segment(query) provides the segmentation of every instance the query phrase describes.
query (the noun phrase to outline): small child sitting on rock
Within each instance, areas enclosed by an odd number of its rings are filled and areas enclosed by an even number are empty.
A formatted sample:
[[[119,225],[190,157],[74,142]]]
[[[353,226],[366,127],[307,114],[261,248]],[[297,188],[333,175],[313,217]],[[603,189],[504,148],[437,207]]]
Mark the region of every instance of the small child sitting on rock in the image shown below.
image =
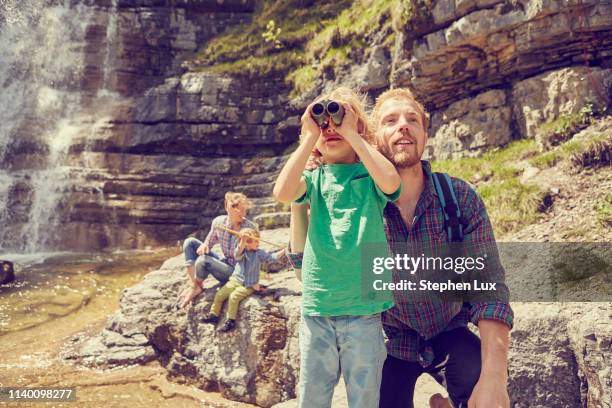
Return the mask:
[[[218,323],[222,307],[225,301],[229,296],[228,319],[219,331],[226,332],[232,330],[236,327],[236,319],[240,302],[256,291],[262,290],[260,284],[258,283],[260,274],[260,266],[262,262],[270,262],[278,260],[284,255],[283,251],[272,254],[259,248],[259,232],[251,228],[245,228],[240,231],[240,242],[238,246],[235,250],[236,267],[228,282],[221,288],[217,292],[214,298],[210,313],[204,320],[204,322],[214,324]]]

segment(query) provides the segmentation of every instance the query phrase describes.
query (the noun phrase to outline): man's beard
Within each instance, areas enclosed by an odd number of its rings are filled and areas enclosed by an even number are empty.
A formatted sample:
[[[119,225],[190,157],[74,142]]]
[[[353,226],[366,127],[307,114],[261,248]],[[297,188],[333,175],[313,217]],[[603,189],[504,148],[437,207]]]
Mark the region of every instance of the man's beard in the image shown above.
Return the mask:
[[[412,155],[408,152],[405,151],[393,152],[391,148],[386,144],[382,144],[384,145],[379,145],[379,150],[397,169],[409,168],[415,165],[420,163],[420,157],[418,157],[418,154]]]

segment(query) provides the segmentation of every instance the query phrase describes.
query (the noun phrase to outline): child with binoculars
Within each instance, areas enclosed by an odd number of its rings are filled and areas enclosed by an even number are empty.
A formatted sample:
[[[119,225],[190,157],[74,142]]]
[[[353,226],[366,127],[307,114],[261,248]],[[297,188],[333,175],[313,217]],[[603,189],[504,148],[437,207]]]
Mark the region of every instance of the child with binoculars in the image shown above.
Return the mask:
[[[400,193],[400,178],[394,166],[372,146],[373,136],[365,112],[363,99],[348,88],[339,88],[309,105],[301,119],[302,125],[299,145],[279,174],[274,190],[274,195],[278,201],[310,204],[310,216],[302,266],[302,316],[300,324],[300,407],[330,407],[334,389],[341,373],[345,378],[349,407],[378,407],[382,367],[386,356],[380,313],[393,306],[392,300],[367,299],[362,295],[361,280],[361,251],[366,242],[386,242],[383,220],[383,210],[387,202],[396,200]],[[320,165],[312,171],[304,171],[309,159],[318,161]]]

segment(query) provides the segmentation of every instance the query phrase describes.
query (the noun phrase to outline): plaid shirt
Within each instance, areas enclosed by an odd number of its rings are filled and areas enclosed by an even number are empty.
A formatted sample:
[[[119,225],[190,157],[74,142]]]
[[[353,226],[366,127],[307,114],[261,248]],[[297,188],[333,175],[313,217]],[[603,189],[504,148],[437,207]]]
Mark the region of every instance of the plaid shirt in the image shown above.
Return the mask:
[[[212,222],[211,229],[203,242],[211,249],[218,243],[220,244],[222,252],[225,257],[224,261],[231,266],[235,266],[236,262],[234,251],[238,245],[239,242],[238,237],[224,230],[217,228],[219,225],[232,230],[228,215],[222,215],[215,218]],[[258,230],[258,226],[251,221],[244,219],[241,228],[252,228]]]
[[[410,299],[410,292],[393,291],[396,305],[383,313],[382,320],[388,341],[387,346],[390,355],[408,361],[418,361],[424,368],[431,363],[434,357],[432,350],[427,341],[444,331],[467,326],[470,321],[476,325],[480,319],[496,320],[506,324],[511,328],[513,323],[513,313],[506,296],[498,301],[484,302],[446,302]],[[391,246],[402,242],[441,246],[447,242],[447,234],[444,228],[443,212],[433,183],[431,167],[427,161],[422,161],[423,170],[425,175],[425,187],[419,198],[415,211],[412,225],[406,225],[396,205],[390,202],[384,210],[385,226],[387,237]],[[492,228],[482,199],[469,184],[459,179],[451,178],[462,214],[467,221],[464,231],[464,243],[473,248],[496,250],[496,246]],[[500,264],[496,280],[503,294],[508,292],[503,280],[503,269]],[[398,276],[394,272],[394,280]]]
[[[232,275],[245,287],[250,288],[259,282],[261,263],[269,263],[277,261],[284,256],[284,250],[273,252],[269,252],[261,249],[253,250],[244,250],[240,254],[237,246],[234,254],[237,264],[235,269]]]

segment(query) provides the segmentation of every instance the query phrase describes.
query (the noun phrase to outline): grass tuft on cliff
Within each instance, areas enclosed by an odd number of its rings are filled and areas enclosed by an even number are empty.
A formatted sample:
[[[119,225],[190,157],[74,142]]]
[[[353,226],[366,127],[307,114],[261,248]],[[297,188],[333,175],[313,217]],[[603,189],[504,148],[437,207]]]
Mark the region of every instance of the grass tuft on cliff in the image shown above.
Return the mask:
[[[586,167],[609,166],[612,147],[612,139],[609,135],[593,133],[584,137],[574,138],[562,143],[552,150],[542,153],[534,139],[526,139],[513,142],[503,148],[490,151],[479,157],[432,162],[432,168],[436,171],[445,172],[470,182],[475,185],[486,205],[496,233],[503,234],[534,223],[541,215],[545,193],[540,187],[534,184],[521,182],[521,177],[525,164],[544,169],[559,165],[577,171]],[[608,195],[605,200],[597,203],[596,211],[599,225],[604,226],[612,225],[612,195]]]
[[[304,45],[311,39],[344,9],[350,6],[351,2],[346,0],[333,2],[305,0],[263,0],[258,6],[250,23],[230,28],[226,32],[210,41],[198,52],[191,64],[194,70],[212,70],[237,75],[260,74],[264,75],[273,72],[285,72],[294,68],[304,62]]]
[[[580,130],[588,126],[592,121],[600,112],[596,111],[591,103],[586,105],[579,110],[579,111],[563,115],[552,121],[540,125],[537,132],[539,133],[543,148],[549,148],[557,145],[569,139]]]
[[[404,12],[409,2],[398,0],[365,0],[328,2],[319,0],[264,0],[257,8],[250,23],[234,27],[207,43],[188,64],[193,71],[205,70],[234,75],[267,75],[274,72],[284,75],[285,81],[293,87],[293,95],[313,89],[321,77],[334,77],[347,66],[370,51],[368,45],[372,43],[372,37],[382,32],[384,46],[389,46],[394,42],[395,34],[392,28],[392,21],[399,21],[412,14]]]
[[[551,167],[560,162],[565,161],[571,163],[573,167],[579,168],[586,167],[594,167],[610,165],[610,158],[612,150],[612,139],[609,135],[601,134],[594,134],[587,138],[576,139],[572,139],[563,143],[551,150],[530,159],[529,163],[534,166],[543,169]]]
[[[534,139],[516,141],[501,149],[487,152],[480,157],[456,159],[432,162],[433,171],[441,171],[470,182],[475,185],[487,208],[495,233],[502,234],[533,223],[540,217],[539,209],[544,197],[544,193],[538,186],[531,184],[524,184],[520,182],[521,169],[516,167],[517,162],[539,153]]]

